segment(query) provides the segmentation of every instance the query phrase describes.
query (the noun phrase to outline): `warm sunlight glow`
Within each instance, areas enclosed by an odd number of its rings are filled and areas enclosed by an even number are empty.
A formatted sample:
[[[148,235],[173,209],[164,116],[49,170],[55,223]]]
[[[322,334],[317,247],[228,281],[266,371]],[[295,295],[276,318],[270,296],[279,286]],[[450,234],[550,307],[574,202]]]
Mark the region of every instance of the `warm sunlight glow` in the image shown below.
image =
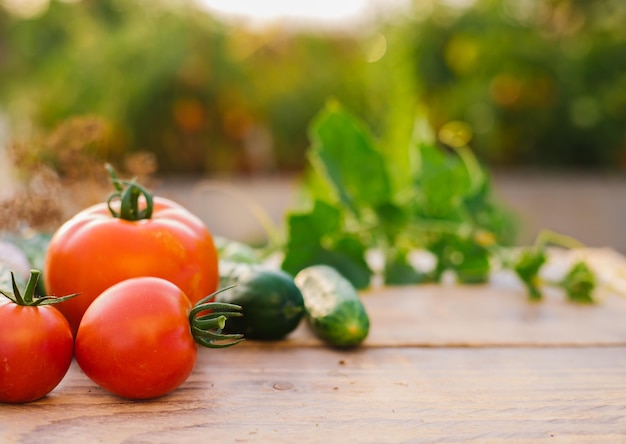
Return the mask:
[[[298,17],[330,19],[341,17],[356,15],[367,5],[368,0],[354,0],[338,2],[335,0],[319,0],[315,2],[299,2],[280,0],[267,0],[260,2],[257,0],[241,0],[237,1],[227,0],[204,0],[204,2],[209,8],[221,12],[250,16],[261,19],[269,19],[281,17]]]
[[[266,0],[261,2],[257,0],[199,0],[208,10],[220,15],[243,19],[255,23],[265,23],[280,20],[294,20],[298,22],[320,22],[342,24],[348,24],[349,21],[358,20],[372,13],[384,13],[390,9],[395,9],[400,6],[407,6],[411,0],[319,0],[315,2],[301,2],[290,0]]]
[[[48,8],[49,0],[0,0],[0,5],[4,6],[8,12],[16,16],[24,18],[31,18],[39,15],[45,12]]]

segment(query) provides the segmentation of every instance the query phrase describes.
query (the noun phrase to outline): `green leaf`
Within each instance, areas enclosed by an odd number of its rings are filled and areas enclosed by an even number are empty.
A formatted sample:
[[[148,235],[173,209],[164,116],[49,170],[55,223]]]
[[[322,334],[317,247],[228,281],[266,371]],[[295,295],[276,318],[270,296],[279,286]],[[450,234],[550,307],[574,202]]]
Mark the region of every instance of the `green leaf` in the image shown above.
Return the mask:
[[[385,258],[384,281],[385,285],[399,285],[416,284],[428,282],[432,280],[432,277],[427,273],[417,270],[409,263],[406,251],[394,251]]]
[[[313,211],[311,214],[313,225],[315,228],[317,237],[320,238],[337,232],[341,230],[341,225],[342,215],[340,209],[327,202],[320,200],[316,200],[314,204]]]
[[[498,243],[502,245],[512,245],[517,237],[518,228],[514,214],[502,205],[495,201],[493,195],[491,182],[486,175],[483,175],[483,180],[473,193],[465,196],[463,204],[471,221],[475,226],[494,234]]]
[[[290,213],[287,217],[287,227],[289,236],[281,268],[293,275],[308,266],[320,264],[330,265],[343,274],[355,287],[360,289],[365,288],[369,285],[372,273],[365,259],[366,248],[358,237],[347,232],[342,227],[341,211],[327,202],[317,200],[310,212]]]
[[[374,206],[390,200],[391,188],[383,156],[375,147],[372,137],[368,129],[349,113],[344,110],[337,103],[333,102],[328,105],[313,121],[310,128],[310,135],[312,142],[310,157],[313,166],[320,175],[325,176],[332,185],[341,203],[357,213],[361,206]]]
[[[541,268],[547,260],[547,258],[545,250],[541,248],[527,248],[522,251],[514,265],[513,269],[518,277],[519,277],[528,290],[528,295],[530,300],[538,301],[542,299],[543,295],[540,289],[540,280],[539,273]]]
[[[420,170],[415,184],[421,191],[425,206],[425,213],[439,216],[446,215],[456,210],[462,202],[463,196],[470,191],[470,179],[464,164],[458,157],[448,153],[433,145],[421,144],[419,148],[420,158]]]
[[[583,303],[593,303],[594,301],[592,293],[596,286],[596,281],[595,276],[586,263],[580,261],[573,265],[567,274],[561,282],[560,285],[565,291],[569,300],[574,302]]]
[[[487,249],[473,241],[473,237],[464,237],[453,234],[446,234],[441,236],[429,245],[429,250],[437,257],[437,264],[435,270],[435,277],[438,281],[444,272],[448,270],[454,271],[458,282],[469,284],[482,283],[486,282],[489,276],[490,269],[489,254]]]
[[[351,282],[357,289],[363,289],[368,287],[370,283],[372,273],[365,259],[366,252],[366,248],[358,238],[348,235],[343,235],[336,240],[330,248],[324,249],[320,257],[320,263],[332,266]]]
[[[318,260],[320,252],[322,249],[322,236],[326,233],[332,233],[338,231],[339,223],[339,212],[331,206],[321,201],[316,201],[314,207],[310,212],[294,213],[287,214],[287,225],[288,237],[285,254],[282,264],[282,268],[294,275],[303,268],[313,264]]]
[[[385,203],[374,208],[377,218],[377,228],[379,228],[389,241],[392,242],[401,234],[405,231],[406,227],[410,220],[407,209],[392,203]]]

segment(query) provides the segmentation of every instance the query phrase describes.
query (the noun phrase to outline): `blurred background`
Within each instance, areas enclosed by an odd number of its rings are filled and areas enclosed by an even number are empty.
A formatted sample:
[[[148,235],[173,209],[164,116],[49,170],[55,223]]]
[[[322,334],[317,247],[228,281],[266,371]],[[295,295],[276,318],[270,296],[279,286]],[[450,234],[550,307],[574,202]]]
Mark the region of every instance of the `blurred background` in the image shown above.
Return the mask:
[[[308,123],[330,97],[338,99],[372,128],[384,150],[407,146],[417,110],[426,115],[436,134],[443,130],[465,132],[476,155],[493,173],[497,188],[526,221],[520,240],[527,243],[541,227],[562,231],[594,246],[610,246],[626,252],[624,192],[626,187],[626,14],[623,0],[363,0],[326,2],[191,0],[0,0],[0,167],[2,208],[15,208],[15,193],[29,193],[31,224],[62,219],[45,192],[61,184],[71,195],[87,196],[62,210],[70,213],[96,196],[86,182],[106,182],[100,163],[107,160],[135,175],[164,177],[153,186],[190,205],[222,233],[237,238],[251,237],[249,231],[228,226],[234,213],[215,214],[215,207],[228,204],[228,198],[189,193],[189,182],[208,178],[235,179],[278,220],[295,198],[292,184],[305,167]]]

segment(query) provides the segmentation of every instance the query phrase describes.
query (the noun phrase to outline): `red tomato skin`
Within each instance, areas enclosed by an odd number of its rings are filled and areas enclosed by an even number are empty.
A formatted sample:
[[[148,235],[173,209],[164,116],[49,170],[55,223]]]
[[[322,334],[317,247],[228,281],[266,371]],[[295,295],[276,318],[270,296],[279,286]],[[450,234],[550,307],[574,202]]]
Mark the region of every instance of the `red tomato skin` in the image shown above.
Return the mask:
[[[57,387],[69,369],[73,356],[74,340],[68,322],[58,310],[51,306],[40,306],[36,307],[20,306],[7,300],[0,303],[0,402],[9,403],[24,403],[41,399]]]
[[[84,311],[98,295],[114,284],[133,277],[148,276],[159,277],[170,281],[180,287],[193,303],[214,292],[219,282],[217,253],[211,234],[201,220],[176,203],[155,196],[153,216],[150,220],[128,221],[112,217],[105,203],[98,204],[84,210],[62,225],[52,238],[47,251],[43,275],[47,292],[53,295],[80,293],[78,296],[56,305],[65,316],[75,334]]]
[[[149,399],[165,395],[184,383],[195,366],[197,355],[197,346],[191,333],[188,314],[193,306],[182,290],[170,282],[160,278],[142,277],[125,280],[104,291],[90,306],[82,319],[76,336],[75,353],[76,361],[85,374],[99,386],[116,395],[130,399]]]

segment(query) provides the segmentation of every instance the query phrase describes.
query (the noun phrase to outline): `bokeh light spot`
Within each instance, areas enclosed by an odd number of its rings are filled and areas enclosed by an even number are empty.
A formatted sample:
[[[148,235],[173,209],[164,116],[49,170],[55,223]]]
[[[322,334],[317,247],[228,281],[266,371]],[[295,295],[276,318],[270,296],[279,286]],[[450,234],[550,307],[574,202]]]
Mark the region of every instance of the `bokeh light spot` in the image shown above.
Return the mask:
[[[505,74],[500,74],[493,78],[490,84],[490,91],[493,101],[498,104],[506,107],[514,105],[520,98],[522,90],[522,82],[517,78],[511,75]]]
[[[462,121],[450,121],[443,125],[439,130],[438,137],[441,142],[451,147],[456,148],[467,146],[472,139],[473,133],[471,126],[467,123]]]
[[[387,41],[385,37],[382,33],[377,33],[372,40],[368,48],[366,58],[367,62],[372,63],[379,61],[383,58],[387,50]]]

